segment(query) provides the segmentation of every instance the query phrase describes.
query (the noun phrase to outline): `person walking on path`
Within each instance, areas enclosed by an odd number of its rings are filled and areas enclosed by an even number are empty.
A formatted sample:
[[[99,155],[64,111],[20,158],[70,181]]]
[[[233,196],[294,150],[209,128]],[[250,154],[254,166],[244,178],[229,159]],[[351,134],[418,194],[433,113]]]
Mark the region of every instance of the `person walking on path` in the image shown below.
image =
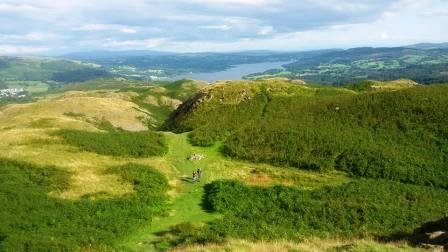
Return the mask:
[[[198,167],[197,174],[199,181],[202,175],[202,170],[199,168]]]
[[[195,171],[193,171],[192,178],[192,182],[195,183],[197,179],[197,175]]]

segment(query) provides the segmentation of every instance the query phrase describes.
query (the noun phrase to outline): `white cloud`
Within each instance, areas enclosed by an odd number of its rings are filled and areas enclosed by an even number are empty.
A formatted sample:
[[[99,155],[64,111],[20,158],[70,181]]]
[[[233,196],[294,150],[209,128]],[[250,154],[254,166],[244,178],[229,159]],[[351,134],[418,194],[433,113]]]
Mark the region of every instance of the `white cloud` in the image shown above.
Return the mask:
[[[448,2],[444,0],[304,0],[297,1],[277,0],[128,0],[0,0],[0,43],[23,48],[27,47],[31,48],[48,47],[55,51],[64,49],[73,51],[118,48],[136,49],[153,48],[160,50],[201,50],[272,49],[283,49],[288,46],[290,50],[330,47],[345,47],[361,45],[408,44],[415,42],[437,42],[448,40],[446,25],[448,21]],[[386,36],[381,35],[387,30]]]
[[[237,5],[256,6],[263,6],[279,4],[282,1],[276,0],[205,0],[207,1],[201,0],[183,0],[183,2],[192,3],[196,3],[208,5],[212,5],[227,6],[229,7]]]
[[[0,40],[5,41],[31,41],[36,42],[47,41],[57,39],[62,37],[52,33],[50,33],[30,32],[32,33],[22,34],[0,34]]]
[[[93,23],[91,24],[86,24],[76,27],[72,28],[72,30],[77,31],[86,31],[90,32],[97,31],[95,32],[102,31],[117,31],[122,33],[133,34],[137,33],[137,30],[134,28],[122,25],[109,24]]]
[[[444,16],[448,16],[448,8],[442,8],[433,10],[427,12],[427,15],[431,16],[432,15]]]
[[[144,48],[153,48],[161,46],[169,41],[168,40],[167,38],[155,38],[153,39],[133,40],[129,40],[119,41],[111,39],[109,39],[103,46],[117,48],[119,49],[122,48]]]
[[[263,35],[268,35],[274,32],[274,30],[272,26],[264,26],[263,28],[262,26],[258,33],[260,35],[265,36]]]
[[[120,32],[125,33],[133,34],[137,33],[137,30],[132,28],[127,27],[123,27],[119,29]]]
[[[4,3],[0,3],[0,12],[14,12],[33,11],[37,11],[40,9],[36,7],[31,5],[25,4],[14,4]]]
[[[206,26],[202,26],[200,27],[204,29],[219,30],[226,31],[232,29],[232,27],[228,25],[208,25]]]
[[[102,31],[109,30],[113,29],[114,26],[105,24],[86,24],[73,28],[73,30],[80,31]]]
[[[44,52],[49,51],[49,48],[43,47],[20,46],[12,45],[8,45],[0,44],[0,54],[9,55],[13,55],[28,54],[33,53]]]

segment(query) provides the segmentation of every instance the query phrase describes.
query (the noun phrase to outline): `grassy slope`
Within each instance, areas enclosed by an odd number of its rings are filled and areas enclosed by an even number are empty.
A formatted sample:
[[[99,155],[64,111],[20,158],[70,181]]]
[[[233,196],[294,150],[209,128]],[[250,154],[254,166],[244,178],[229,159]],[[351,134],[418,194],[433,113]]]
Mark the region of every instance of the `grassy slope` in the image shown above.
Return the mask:
[[[61,111],[60,106],[49,106],[44,110],[30,109],[32,106],[21,108],[20,113],[33,113],[34,118],[42,118],[46,120],[30,120],[30,115],[21,117],[17,114],[6,114],[10,120],[0,120],[0,157],[23,160],[41,165],[56,165],[73,174],[71,178],[67,189],[52,196],[67,199],[78,199],[84,195],[102,192],[107,192],[110,197],[118,197],[132,190],[129,185],[121,183],[118,177],[112,174],[104,174],[107,167],[120,165],[130,162],[149,165],[163,173],[169,179],[171,201],[169,212],[140,230],[135,230],[133,234],[119,243],[126,248],[139,251],[152,250],[166,246],[165,239],[160,233],[168,230],[174,225],[187,222],[200,223],[212,220],[221,216],[204,211],[200,205],[203,195],[202,184],[220,179],[237,179],[247,184],[264,186],[276,184],[293,185],[311,189],[327,185],[337,185],[350,181],[346,176],[340,173],[331,173],[325,174],[267,165],[233,160],[223,157],[219,150],[219,143],[213,147],[196,147],[189,144],[187,134],[181,134],[165,133],[169,147],[169,153],[163,157],[137,158],[105,156],[87,152],[79,152],[76,148],[66,145],[51,134],[55,130],[63,128],[68,129],[84,129],[95,130],[96,124],[85,120],[82,116],[64,115],[68,111]],[[258,244],[242,241],[233,241],[223,247],[228,249],[254,251],[251,247],[276,248],[273,244]],[[204,171],[204,177],[200,185],[188,182],[192,171],[198,167]],[[205,154],[206,158],[200,161],[188,161],[187,158],[194,153]],[[103,96],[113,95],[125,101],[129,99],[128,92],[118,94],[107,92]],[[310,249],[323,241],[318,241],[304,249]],[[350,241],[342,241],[331,247],[350,243]],[[304,245],[293,244],[293,248],[302,249]],[[82,95],[97,97],[97,93],[87,93]],[[216,250],[216,245],[204,249]],[[58,113],[51,113],[51,108],[55,109]],[[129,113],[123,107],[122,114]],[[369,248],[379,246],[373,243]],[[88,111],[78,111],[88,115]],[[4,118],[5,114],[0,114],[0,119]],[[49,100],[50,104],[57,101]]]
[[[167,216],[161,218],[122,242],[127,247],[133,249],[146,249],[164,245],[156,243],[165,240],[154,234],[163,231],[168,231],[171,226],[186,222],[202,222],[211,220],[220,216],[205,212],[200,205],[203,193],[202,185],[208,182],[219,179],[235,179],[254,185],[268,185],[275,184],[298,185],[311,188],[325,184],[339,184],[348,180],[344,175],[336,173],[327,175],[275,167],[263,164],[255,164],[227,159],[220,154],[218,145],[211,148],[194,147],[189,144],[187,134],[178,135],[171,133],[164,133],[168,141],[170,152],[164,157],[137,158],[104,156],[89,152],[81,152],[76,148],[66,144],[52,133],[60,129],[76,129],[96,131],[97,122],[90,111],[96,106],[109,108],[114,103],[122,104],[117,107],[117,114],[126,115],[137,120],[138,114],[129,114],[128,106],[123,106],[129,98],[129,92],[117,93],[109,91],[104,93],[88,92],[72,94],[53,95],[37,103],[21,105],[9,105],[1,110],[0,125],[0,156],[5,158],[21,160],[42,165],[56,165],[73,174],[66,189],[53,195],[54,197],[77,200],[84,195],[94,195],[100,192],[105,192],[110,197],[119,197],[133,190],[128,184],[123,184],[116,175],[104,173],[108,167],[122,165],[130,162],[148,165],[160,171],[168,177],[172,190],[168,193],[172,196],[170,210]],[[200,185],[194,185],[189,182],[192,171],[200,167],[204,172],[204,177]],[[200,161],[188,161],[187,158],[194,153],[202,153],[207,157]],[[62,105],[67,104],[66,99],[75,99],[80,106],[76,107]],[[82,106],[78,99],[89,99],[89,106]],[[113,116],[110,121],[114,122]]]

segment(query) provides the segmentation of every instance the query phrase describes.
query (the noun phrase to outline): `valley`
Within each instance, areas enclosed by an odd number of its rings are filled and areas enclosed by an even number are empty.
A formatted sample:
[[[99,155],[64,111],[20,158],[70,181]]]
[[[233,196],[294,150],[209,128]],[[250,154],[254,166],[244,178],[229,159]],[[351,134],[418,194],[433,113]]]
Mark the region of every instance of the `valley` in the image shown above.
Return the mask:
[[[448,0],[341,1],[327,0],[299,1],[273,0],[108,0],[0,0],[0,252],[341,252],[448,252],[448,32]]]

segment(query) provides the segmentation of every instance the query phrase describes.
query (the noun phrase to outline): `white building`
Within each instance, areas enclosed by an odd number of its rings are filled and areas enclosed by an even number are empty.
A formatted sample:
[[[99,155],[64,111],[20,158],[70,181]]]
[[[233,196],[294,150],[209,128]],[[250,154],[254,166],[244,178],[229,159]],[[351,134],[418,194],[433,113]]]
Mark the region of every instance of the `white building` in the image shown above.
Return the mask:
[[[7,89],[0,89],[0,98],[5,97],[11,97],[22,98],[26,96],[26,92],[25,89],[21,88],[11,88]]]

